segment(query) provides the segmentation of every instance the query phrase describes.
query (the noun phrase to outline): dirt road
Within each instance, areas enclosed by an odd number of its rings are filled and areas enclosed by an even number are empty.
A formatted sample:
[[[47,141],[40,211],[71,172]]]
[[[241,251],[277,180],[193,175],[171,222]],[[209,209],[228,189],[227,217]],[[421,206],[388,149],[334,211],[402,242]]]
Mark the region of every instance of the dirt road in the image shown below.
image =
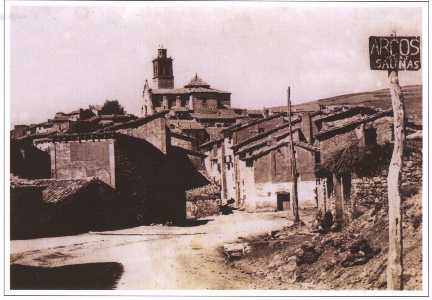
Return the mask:
[[[220,250],[224,243],[234,242],[240,237],[262,234],[271,230],[279,229],[288,223],[287,212],[273,213],[258,213],[250,214],[236,211],[235,214],[209,217],[200,224],[186,227],[162,226],[144,226],[114,231],[62,237],[15,241],[11,242],[11,262],[13,266],[11,274],[12,286],[18,288],[58,288],[95,289],[107,288],[128,289],[248,289],[259,288],[249,275],[226,266]]]

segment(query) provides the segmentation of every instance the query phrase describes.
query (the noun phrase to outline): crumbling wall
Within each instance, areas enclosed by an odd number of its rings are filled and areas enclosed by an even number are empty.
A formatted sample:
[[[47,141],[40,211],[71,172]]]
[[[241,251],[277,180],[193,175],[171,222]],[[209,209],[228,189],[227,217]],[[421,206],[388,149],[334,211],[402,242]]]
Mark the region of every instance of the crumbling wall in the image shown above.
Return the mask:
[[[391,117],[386,117],[375,120],[372,125],[376,130],[376,134],[377,134],[376,138],[377,144],[382,145],[383,145],[392,141],[393,139],[393,118]]]
[[[149,121],[135,128],[131,128],[119,129],[118,131],[123,134],[142,139],[144,139],[158,148],[161,152],[165,153],[167,152],[168,136],[166,126],[166,120],[164,117],[160,117]]]
[[[220,187],[215,184],[210,184],[205,186],[192,189],[186,192],[186,218],[200,218],[208,216],[215,215],[219,214],[220,210],[219,208],[222,203],[220,195]]]
[[[81,178],[96,177],[115,188],[114,150],[114,139],[107,139],[105,140],[86,140],[62,142],[55,142],[50,152],[51,158],[52,178],[67,179]]]

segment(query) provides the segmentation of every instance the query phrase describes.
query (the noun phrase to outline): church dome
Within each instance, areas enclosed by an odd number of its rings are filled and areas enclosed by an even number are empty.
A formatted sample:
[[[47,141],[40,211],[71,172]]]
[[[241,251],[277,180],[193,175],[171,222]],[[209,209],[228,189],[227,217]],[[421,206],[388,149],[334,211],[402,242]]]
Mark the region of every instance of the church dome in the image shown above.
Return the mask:
[[[188,84],[183,87],[188,88],[193,88],[197,87],[210,88],[210,85],[199,77],[196,73],[195,75]]]

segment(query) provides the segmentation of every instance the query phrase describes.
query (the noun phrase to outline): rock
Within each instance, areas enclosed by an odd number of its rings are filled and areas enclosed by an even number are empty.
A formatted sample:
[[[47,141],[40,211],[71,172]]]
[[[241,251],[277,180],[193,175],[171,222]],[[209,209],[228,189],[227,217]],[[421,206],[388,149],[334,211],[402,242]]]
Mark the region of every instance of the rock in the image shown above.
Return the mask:
[[[280,232],[280,230],[273,230],[267,233],[268,237],[272,238],[276,238]]]
[[[297,258],[297,265],[307,264],[311,264],[315,262],[321,254],[322,252],[321,247],[320,250],[315,249],[315,246],[310,242],[305,242],[300,246],[302,247],[298,249],[294,252]]]
[[[307,241],[305,242],[301,245],[301,249],[303,249],[305,251],[309,250],[313,250],[314,249],[314,245],[310,242]]]
[[[346,267],[350,267],[367,263],[369,261],[370,257],[367,256],[363,256],[358,253],[345,252],[344,254],[343,252],[342,258],[341,265],[346,268]]]
[[[374,252],[373,250],[370,246],[367,240],[362,237],[358,237],[353,241],[349,243],[347,248],[349,249],[351,253],[356,253],[361,252],[365,254],[363,255],[367,255],[372,254],[372,256]]]
[[[224,250],[225,258],[228,262],[229,261],[233,259],[243,257],[246,253],[250,252],[250,248],[248,244],[244,243],[236,243],[234,244],[225,244],[223,250]]]
[[[341,229],[341,225],[337,223],[335,223],[331,226],[330,231],[335,232],[339,232]]]

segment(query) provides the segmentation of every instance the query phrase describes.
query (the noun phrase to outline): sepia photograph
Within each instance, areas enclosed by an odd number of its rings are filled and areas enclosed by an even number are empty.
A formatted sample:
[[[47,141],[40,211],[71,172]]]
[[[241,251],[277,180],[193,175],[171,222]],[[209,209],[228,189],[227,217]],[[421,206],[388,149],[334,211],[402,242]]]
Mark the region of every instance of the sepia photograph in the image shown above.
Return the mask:
[[[5,222],[4,243],[5,295],[120,295],[228,295],[266,296],[323,295],[386,295],[429,295],[428,187],[427,183],[428,153],[423,151],[428,142],[428,2],[228,2],[7,1],[5,8]]]

